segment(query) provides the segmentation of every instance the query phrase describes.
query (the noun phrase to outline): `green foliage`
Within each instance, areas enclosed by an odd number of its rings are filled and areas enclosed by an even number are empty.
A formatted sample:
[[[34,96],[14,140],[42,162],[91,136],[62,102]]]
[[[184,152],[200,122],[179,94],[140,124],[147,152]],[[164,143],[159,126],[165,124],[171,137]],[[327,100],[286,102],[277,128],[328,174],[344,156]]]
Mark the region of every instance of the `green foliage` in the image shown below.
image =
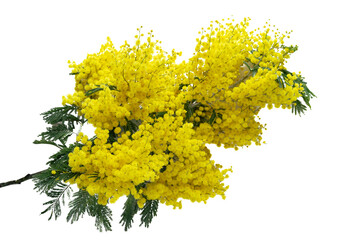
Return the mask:
[[[54,125],[61,123],[67,123],[69,129],[73,129],[75,128],[74,123],[80,123],[80,122],[84,123],[85,121],[84,119],[78,116],[73,115],[72,113],[77,111],[77,107],[72,105],[64,105],[66,106],[52,108],[52,109],[41,114],[42,115],[45,122],[49,124]]]
[[[277,84],[278,82],[279,88],[285,88],[287,84],[288,85],[290,86],[290,84],[288,83],[286,74],[284,72],[284,70],[281,75],[276,79]]]
[[[287,49],[290,53],[293,53],[297,51],[298,50],[298,46],[297,45],[293,46],[292,45],[290,46],[281,45],[282,50],[283,49]]]
[[[48,220],[51,220],[53,216],[55,220],[62,214],[61,206],[65,204],[65,197],[68,196],[70,198],[71,189],[69,184],[63,183],[71,178],[78,177],[79,173],[67,172],[63,172],[59,169],[69,168],[65,165],[68,160],[67,153],[71,152],[75,145],[72,145],[71,147],[61,150],[50,157],[52,160],[48,162],[50,168],[45,170],[34,176],[35,188],[38,192],[46,194],[51,199],[43,204],[48,207],[40,214],[50,213]],[[99,204],[97,195],[92,196],[85,190],[81,189],[73,194],[72,199],[69,203],[70,210],[66,216],[67,221],[73,223],[78,220],[86,213],[90,216],[95,217],[95,225],[99,231],[111,231],[112,212],[108,206]],[[159,202],[158,200],[147,200],[141,210],[137,204],[137,200],[130,194],[125,202],[120,222],[126,231],[131,228],[135,214],[141,211],[141,221],[140,226],[143,225],[148,228],[152,220],[157,214]],[[144,183],[139,185],[137,190],[147,185]],[[58,167],[55,174],[51,173],[55,169],[52,166]],[[93,177],[97,177],[95,173]]]
[[[122,130],[123,132],[130,131],[131,135],[132,134],[138,131],[138,128],[141,123],[141,120],[138,120],[134,119],[128,120],[125,116],[125,118],[127,122],[128,123],[124,126],[122,126]]]
[[[139,130],[139,125],[141,125],[142,121],[140,120],[132,119],[130,120],[125,117],[126,123],[125,125],[121,126],[120,125],[121,130],[121,134],[125,134],[128,130],[130,133],[130,134],[129,138],[132,139],[132,134],[133,134]],[[108,142],[111,143],[116,141],[119,136],[120,135],[115,134],[114,131],[116,129],[113,129],[113,130],[109,132],[109,137]]]
[[[34,189],[41,193],[46,193],[51,190],[53,187],[54,189],[59,182],[59,181],[56,176],[51,173],[51,169],[45,169],[47,170],[43,171],[35,176],[33,179],[35,185]]]
[[[53,108],[48,111],[41,114],[45,122],[52,125],[45,130],[48,130],[39,135],[42,139],[34,141],[34,144],[48,144],[58,147],[60,150],[51,156],[47,164],[49,168],[35,175],[33,179],[35,183],[35,190],[45,194],[52,199],[44,203],[47,207],[41,214],[50,212],[49,221],[54,215],[55,221],[61,214],[61,205],[65,205],[65,195],[70,196],[71,189],[69,184],[65,184],[66,181],[73,178],[76,178],[81,174],[72,172],[69,163],[69,153],[73,152],[76,147],[81,147],[84,145],[77,142],[68,146],[66,144],[67,140],[74,132],[76,124],[83,124],[86,122],[82,116],[77,116],[72,113],[77,113],[77,107],[69,105]],[[69,203],[70,211],[67,216],[67,220],[73,222],[78,220],[86,211],[90,216],[95,217],[95,225],[99,231],[111,231],[112,211],[106,206],[98,204],[97,196],[92,196],[86,191],[80,190],[73,195],[74,199]],[[92,142],[94,139],[90,139]]]
[[[85,117],[80,117],[73,114],[77,112],[77,107],[70,105],[66,105],[62,107],[56,107],[49,110],[41,114],[43,118],[46,123],[51,124],[51,127],[47,127],[45,132],[44,132],[37,136],[41,137],[41,140],[35,140],[33,144],[48,144],[56,146],[60,148],[66,147],[66,143],[68,139],[73,133],[76,124],[82,124],[86,122]]]
[[[47,131],[42,133],[39,135],[37,136],[41,137],[41,142],[39,141],[36,143],[44,143],[44,141],[49,142],[54,142],[54,143],[58,140],[60,141],[63,146],[67,141],[67,140],[73,133],[71,129],[67,129],[69,128],[64,124],[61,123],[59,124],[54,125],[51,127],[46,128]]]
[[[306,105],[310,108],[311,108],[310,102],[311,98],[316,97],[316,95],[312,92],[310,90],[307,86],[307,82],[305,82],[303,77],[299,76],[294,82],[295,83],[301,84],[304,90],[301,92],[301,96]]]
[[[50,161],[47,162],[47,163],[53,171],[54,170],[64,172],[71,172],[71,168],[69,166],[69,162],[68,164],[69,156],[68,158],[69,153],[73,152],[74,148],[83,146],[83,144],[79,143],[73,143],[75,144],[70,144],[69,147],[65,147],[61,148],[58,152],[49,157]]]
[[[193,115],[195,111],[194,106],[194,100],[192,101],[186,101],[185,105],[184,106],[185,111],[186,109],[186,113],[185,117],[184,122],[186,122],[190,121],[191,116]]]
[[[52,174],[53,169],[49,168],[35,175],[33,178],[35,185],[34,189],[39,192],[48,195],[48,193],[52,191],[52,189],[56,188],[60,185],[62,181],[66,181],[74,177],[78,177],[78,173],[68,172],[57,172],[56,174]]]
[[[293,102],[292,105],[292,112],[293,114],[301,116],[301,114],[304,114],[307,109],[308,106],[311,110],[311,107],[310,102],[311,98],[316,97],[314,93],[310,91],[310,90],[307,86],[307,84],[302,76],[299,76],[294,82],[293,84],[301,84],[304,89],[301,93],[301,97],[304,102],[304,103],[298,99]],[[285,88],[287,84],[289,86],[290,86],[289,82],[287,80],[287,75],[292,73],[285,69],[281,69],[283,70],[279,70],[283,73],[275,80],[278,84],[280,89],[281,88]],[[259,68],[259,64],[255,65],[252,69],[247,62],[244,62],[245,66],[246,65],[249,70],[251,75],[254,76],[257,72]],[[295,52],[299,49],[297,45],[293,46],[288,46],[282,45],[281,48],[287,50],[290,54]],[[250,62],[250,58],[246,60]]]
[[[163,116],[168,112],[166,111],[162,112],[154,112],[149,114],[150,117],[154,119],[165,117]]]
[[[73,133],[76,124],[85,122],[84,118],[73,115],[77,110],[76,106],[66,105],[67,106],[53,108],[41,114],[45,122],[52,125],[46,131],[40,134],[41,140],[35,140],[33,144],[47,144],[55,146],[60,149],[57,153],[53,154],[47,164],[49,168],[35,175],[33,178],[35,185],[34,189],[41,193],[45,194],[52,199],[44,203],[47,207],[41,214],[43,214],[50,211],[49,221],[53,216],[56,220],[61,214],[61,203],[65,205],[65,195],[70,195],[71,188],[69,184],[64,184],[67,180],[78,177],[79,173],[72,172],[68,162],[69,158],[68,155],[73,151],[76,146],[81,146],[80,142],[66,146],[66,141]]]
[[[63,147],[61,146],[56,143],[52,141],[44,140],[46,139],[42,139],[40,140],[36,140],[32,143],[37,144],[47,144],[55,146],[61,149]]]
[[[86,92],[85,95],[85,96],[89,96],[97,92],[104,90],[104,87],[99,86],[101,85],[97,85],[96,84],[97,88],[92,89]],[[105,87],[107,87],[111,90],[117,90],[116,86],[108,85],[106,83]]]
[[[209,124],[212,125],[216,118],[216,113],[214,109],[213,110],[212,114],[209,120]]]
[[[249,63],[251,64],[251,60],[247,58],[247,60],[248,62],[244,61],[244,65],[245,64],[249,71],[248,75],[245,77],[243,81],[249,76],[250,76],[254,77],[258,71],[259,67],[259,64],[254,65],[256,66],[251,67],[250,68]],[[261,60],[260,58],[259,60]],[[260,64],[260,61],[259,62]]]
[[[103,90],[103,88],[95,88],[93,89],[92,89],[86,92],[85,95],[85,96],[89,96],[99,91]]]
[[[94,179],[93,182],[95,182],[101,179],[99,175],[99,172],[95,172],[93,173],[88,175],[89,180],[90,179]]]
[[[307,107],[303,104],[302,103],[300,100],[297,100],[292,103],[292,114],[293,112],[296,116],[298,114],[299,116],[304,113],[307,109]]]
[[[137,202],[133,195],[129,194],[129,195],[124,205],[123,210],[124,210],[121,216],[120,224],[125,227],[125,231],[127,231],[132,226],[133,220],[134,215],[138,212],[139,208],[138,207]]]
[[[56,153],[49,158],[52,159],[48,162],[49,168],[37,174],[32,178],[35,184],[35,188],[33,188],[39,192],[45,194],[52,199],[43,204],[48,206],[45,210],[40,213],[43,214],[50,211],[50,215],[49,219],[50,221],[54,215],[55,221],[61,214],[61,203],[65,206],[65,195],[70,196],[71,189],[69,184],[65,184],[64,182],[79,175],[79,173],[73,173],[70,168],[68,164],[68,154],[74,149],[74,145],[69,146],[71,147],[61,149]],[[55,170],[55,174],[51,173]]]
[[[316,95],[308,88],[307,84],[302,76],[298,76],[298,78],[294,80],[294,84],[299,84],[303,87],[303,91],[300,91],[303,102],[298,99],[293,102],[292,105],[292,111],[296,116],[297,114],[300,116],[306,111],[308,106],[311,110],[310,100],[314,97],[316,97]],[[279,87],[283,88],[286,86],[284,85],[289,85],[288,81],[287,80],[287,75],[289,74],[293,75],[292,74],[291,72],[285,69],[281,70],[282,74],[278,77],[277,82],[279,83]]]
[[[179,90],[182,90],[184,86],[185,87],[190,86],[190,84],[188,84],[180,83],[179,86]],[[198,77],[198,79],[199,79],[199,78]]]
[[[89,195],[87,191],[81,190],[79,190],[79,191],[73,194],[73,200],[70,201],[69,206],[70,210],[67,216],[66,220],[71,222],[71,224],[79,220],[80,217],[83,217],[84,213],[88,211],[88,200],[91,196]]]
[[[95,217],[95,225],[100,232],[104,229],[106,231],[111,231],[112,212],[110,208],[108,206],[97,204],[92,204],[94,205],[90,205],[90,216]]]
[[[157,216],[157,212],[159,204],[159,200],[147,200],[144,205],[144,207],[140,209],[137,204],[137,200],[135,199],[133,195],[130,194],[127,199],[124,205],[123,210],[124,210],[121,216],[120,225],[121,223],[125,230],[126,231],[132,227],[133,219],[136,214],[140,211],[141,218],[141,222],[139,226],[141,226],[144,224],[145,227],[149,227],[154,217]],[[140,186],[144,187],[145,183]]]
[[[73,223],[76,221],[86,213],[90,216],[95,217],[95,225],[99,231],[111,231],[112,212],[109,207],[104,205],[98,204],[97,195],[92,196],[86,191],[81,189],[73,195],[74,199],[69,203],[70,210],[67,216],[67,221]]]
[[[190,122],[190,119],[196,111],[197,110],[201,107],[206,107],[208,106],[201,103],[196,101],[197,100],[193,100],[191,101],[187,101],[184,106],[184,108],[186,111],[184,122]],[[201,123],[208,123],[211,125],[215,122],[216,118],[218,118],[222,119],[222,117],[221,110],[225,110],[221,108],[217,109],[211,108],[212,112],[210,117],[204,116],[199,116],[200,120],[199,122],[193,121],[194,128],[198,127]]]
[[[62,174],[58,173],[54,174],[51,173],[52,170],[50,168],[35,175],[33,179],[35,183],[35,187],[34,189],[41,193],[43,193],[52,199],[42,205],[49,205],[45,210],[40,213],[43,214],[50,211],[50,215],[49,220],[54,216],[56,220],[61,214],[61,202],[65,205],[65,195],[69,195],[71,190],[70,185],[63,182],[77,175],[73,173],[66,173]]]
[[[145,227],[149,227],[150,224],[155,216],[157,216],[157,212],[159,204],[159,200],[147,200],[144,205],[140,214],[141,216],[141,222],[140,227],[143,223],[145,226]]]
[[[54,216],[55,220],[61,215],[61,202],[63,206],[64,204],[65,206],[65,196],[66,194],[69,198],[70,197],[71,187],[70,189],[70,184],[65,184],[61,182],[58,182],[55,187],[52,188],[48,191],[46,193],[48,197],[52,198],[53,199],[49,201],[44,203],[43,205],[48,205],[48,206],[45,210],[40,213],[43,214],[49,211],[51,212],[50,216],[48,220],[51,220],[52,216]]]

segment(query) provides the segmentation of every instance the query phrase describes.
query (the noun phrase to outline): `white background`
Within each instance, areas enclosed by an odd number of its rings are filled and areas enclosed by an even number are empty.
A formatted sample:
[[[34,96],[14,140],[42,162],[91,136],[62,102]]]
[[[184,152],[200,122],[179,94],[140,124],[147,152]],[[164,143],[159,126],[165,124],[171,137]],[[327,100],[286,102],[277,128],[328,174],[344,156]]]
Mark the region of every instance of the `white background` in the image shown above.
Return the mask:
[[[1,1],[0,5],[0,106],[1,110],[0,163],[0,182],[11,180],[44,169],[49,156],[56,150],[50,146],[33,145],[33,141],[46,127],[39,114],[53,107],[61,105],[61,97],[73,92],[74,81],[67,64],[67,60],[83,61],[87,53],[96,53],[109,35],[118,48],[125,40],[132,40],[138,26],[144,26],[145,33],[153,28],[156,39],[162,40],[164,49],[182,51],[185,57],[191,57],[198,31],[212,20],[231,17],[241,20],[245,17],[252,17],[251,27],[261,27],[269,18],[281,31],[294,30],[288,44],[299,44],[299,51],[294,54],[288,64],[290,71],[301,71],[311,89],[319,97],[312,101],[313,108],[303,117],[294,116],[289,110],[275,109],[261,112],[262,120],[268,127],[263,136],[268,143],[259,147],[254,146],[236,151],[212,147],[213,159],[227,167],[232,166],[234,171],[226,182],[230,187],[225,201],[218,197],[209,200],[207,205],[183,201],[183,210],[177,210],[161,205],[158,214],[149,229],[138,227],[138,218],[130,231],[124,232],[122,226],[118,224],[124,199],[111,206],[114,214],[113,232],[99,233],[94,226],[94,219],[87,217],[73,224],[65,222],[66,211],[57,221],[47,221],[47,215],[39,216],[46,198],[33,191],[33,181],[0,189],[0,239],[78,239],[97,239],[101,238],[120,239],[136,239],[141,237],[149,239],[285,239],[360,239],[360,199],[359,114],[358,95],[360,87],[359,70],[359,15],[354,1],[206,1],[56,1]]]

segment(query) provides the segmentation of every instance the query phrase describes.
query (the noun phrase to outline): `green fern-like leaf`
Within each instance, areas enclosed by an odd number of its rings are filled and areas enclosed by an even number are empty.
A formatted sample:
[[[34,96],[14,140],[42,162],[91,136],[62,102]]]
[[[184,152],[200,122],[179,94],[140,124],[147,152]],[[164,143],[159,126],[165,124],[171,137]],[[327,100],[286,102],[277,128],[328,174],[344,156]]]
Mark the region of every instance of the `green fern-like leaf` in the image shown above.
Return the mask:
[[[301,97],[303,101],[303,102],[298,99],[293,102],[292,105],[292,112],[293,114],[301,116],[301,114],[304,114],[307,109],[308,106],[311,110],[311,106],[310,101],[313,97],[317,96],[308,88],[307,84],[302,76],[298,76],[298,78],[294,80],[294,84],[300,84],[303,88],[303,90],[299,93],[301,93]],[[276,80],[279,84],[279,88],[283,88],[287,85],[290,85],[288,81],[287,80],[287,76],[288,74],[292,75],[292,73],[285,69],[281,69],[282,75],[277,78]],[[296,51],[297,50],[297,46],[292,48],[292,49]]]
[[[194,110],[192,106],[192,102],[188,101],[187,101],[184,106],[184,108],[186,111],[186,115],[184,120],[185,122],[190,120],[191,117],[195,111]]]
[[[67,172],[59,172],[55,174],[51,174],[53,169],[49,168],[35,175],[33,178],[35,185],[34,189],[39,192],[41,193],[45,193],[46,194],[63,182],[64,182],[72,178],[79,176],[79,173]]]
[[[44,139],[40,139],[42,140],[36,140],[32,143],[37,144],[46,144],[55,146],[61,149],[62,147],[54,142],[52,141],[48,141]]]
[[[95,217],[95,225],[100,232],[102,232],[104,228],[105,231],[111,231],[112,212],[108,206],[102,205],[96,203],[95,207],[93,209],[91,216]]]
[[[82,118],[73,114],[77,112],[77,107],[72,105],[64,105],[66,106],[52,108],[52,109],[41,114],[42,115],[45,122],[49,124],[54,125],[61,123],[63,124],[66,122],[68,126],[69,129],[73,129],[75,128],[74,124],[76,123],[80,123],[80,122],[84,123],[84,118]]]
[[[74,222],[79,220],[80,217],[83,217],[84,213],[87,212],[89,199],[92,196],[88,194],[88,192],[81,190],[79,190],[79,191],[73,194],[73,199],[70,201],[69,206],[70,210],[66,218],[68,222],[74,223]]]
[[[95,225],[99,231],[111,231],[112,212],[108,206],[98,204],[97,198],[96,196],[92,196],[86,191],[80,189],[80,190],[73,195],[73,200],[69,204],[70,210],[67,216],[67,221],[73,223],[76,221],[86,213],[90,216],[95,217]]]
[[[138,207],[137,202],[133,195],[130,194],[127,199],[125,203],[123,208],[124,210],[121,216],[120,225],[121,223],[123,227],[124,226],[126,232],[132,226],[133,220],[134,215],[137,213],[139,208]]]
[[[40,134],[39,137],[42,137],[42,140],[51,141],[55,142],[55,141],[59,140],[62,142],[66,142],[69,137],[73,134],[72,130],[67,128],[68,127],[64,124],[57,124],[47,128],[47,131]]]
[[[40,213],[43,214],[49,211],[50,211],[50,216],[48,220],[51,220],[54,215],[55,221],[61,214],[61,202],[63,206],[64,204],[65,206],[65,195],[69,196],[70,194],[71,189],[69,184],[65,184],[60,182],[58,182],[55,187],[54,187],[48,191],[46,193],[47,196],[52,198],[53,199],[49,201],[44,203],[43,205],[48,205],[48,206],[45,210]]]
[[[216,118],[216,113],[214,109],[213,110],[212,114],[209,120],[209,124],[212,125],[214,122]]]
[[[140,227],[143,223],[145,226],[145,227],[149,227],[150,224],[155,216],[157,216],[157,212],[159,203],[159,200],[147,200],[144,205],[140,214],[141,216],[141,222]]]
[[[35,185],[34,189],[39,192],[42,193],[46,193],[50,191],[57,186],[60,182],[60,180],[55,175],[50,172],[52,171],[50,168],[34,176],[33,180],[35,184]]]
[[[306,110],[307,108],[304,104],[303,105],[301,101],[297,100],[292,103],[292,114],[293,112],[296,116],[297,115],[301,116],[302,113],[303,115]]]
[[[104,87],[108,87],[110,90],[114,90],[118,91],[116,87],[116,86],[104,84],[103,87],[99,85],[95,85],[98,87],[87,91],[85,94],[85,96],[89,96],[97,92],[104,90]]]
[[[56,153],[49,157],[50,161],[47,162],[51,169],[58,171],[67,172],[71,172],[71,169],[68,162],[69,160],[69,156],[68,158],[69,153],[73,152],[74,148],[78,146],[83,146],[83,145],[79,143],[74,143],[76,144],[70,144],[69,147],[64,147],[62,148]]]
[[[98,87],[100,88],[95,88],[90,90],[85,93],[85,96],[89,96],[99,91],[102,91],[104,89],[102,88]]]

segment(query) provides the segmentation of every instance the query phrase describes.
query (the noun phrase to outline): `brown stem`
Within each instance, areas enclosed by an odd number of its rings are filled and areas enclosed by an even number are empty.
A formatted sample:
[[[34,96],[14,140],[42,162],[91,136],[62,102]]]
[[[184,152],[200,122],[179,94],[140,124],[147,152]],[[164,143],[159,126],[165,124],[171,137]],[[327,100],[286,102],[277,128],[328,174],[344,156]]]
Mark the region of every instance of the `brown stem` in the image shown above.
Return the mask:
[[[35,177],[35,175],[39,174],[47,170],[42,170],[44,171],[40,171],[32,174],[28,174],[21,178],[16,180],[12,180],[7,182],[0,183],[0,188],[5,187],[11,185],[17,184],[21,184],[22,182],[26,181]]]

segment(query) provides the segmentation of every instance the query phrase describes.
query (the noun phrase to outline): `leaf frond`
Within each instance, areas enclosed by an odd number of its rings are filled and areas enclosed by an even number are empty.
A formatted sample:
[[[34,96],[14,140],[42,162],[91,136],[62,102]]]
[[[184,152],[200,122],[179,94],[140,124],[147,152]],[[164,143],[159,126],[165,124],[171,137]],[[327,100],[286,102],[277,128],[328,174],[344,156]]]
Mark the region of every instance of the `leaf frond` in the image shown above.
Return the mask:
[[[73,223],[76,221],[86,213],[90,216],[95,217],[95,225],[100,232],[104,230],[107,231],[111,231],[112,212],[108,206],[99,204],[98,200],[96,195],[92,196],[86,191],[80,189],[78,192],[74,193],[73,198],[69,204],[70,210],[67,216],[67,221]]]
[[[121,219],[119,223],[122,224],[122,227],[123,225],[126,232],[132,226],[133,220],[134,215],[138,212],[139,208],[138,209],[137,201],[134,197],[134,196],[130,194],[127,199],[124,205],[123,210],[124,210],[121,216]]]
[[[159,203],[159,200],[147,200],[144,205],[140,214],[141,216],[141,222],[140,226],[143,224],[148,228],[154,217],[157,216],[157,212]]]

